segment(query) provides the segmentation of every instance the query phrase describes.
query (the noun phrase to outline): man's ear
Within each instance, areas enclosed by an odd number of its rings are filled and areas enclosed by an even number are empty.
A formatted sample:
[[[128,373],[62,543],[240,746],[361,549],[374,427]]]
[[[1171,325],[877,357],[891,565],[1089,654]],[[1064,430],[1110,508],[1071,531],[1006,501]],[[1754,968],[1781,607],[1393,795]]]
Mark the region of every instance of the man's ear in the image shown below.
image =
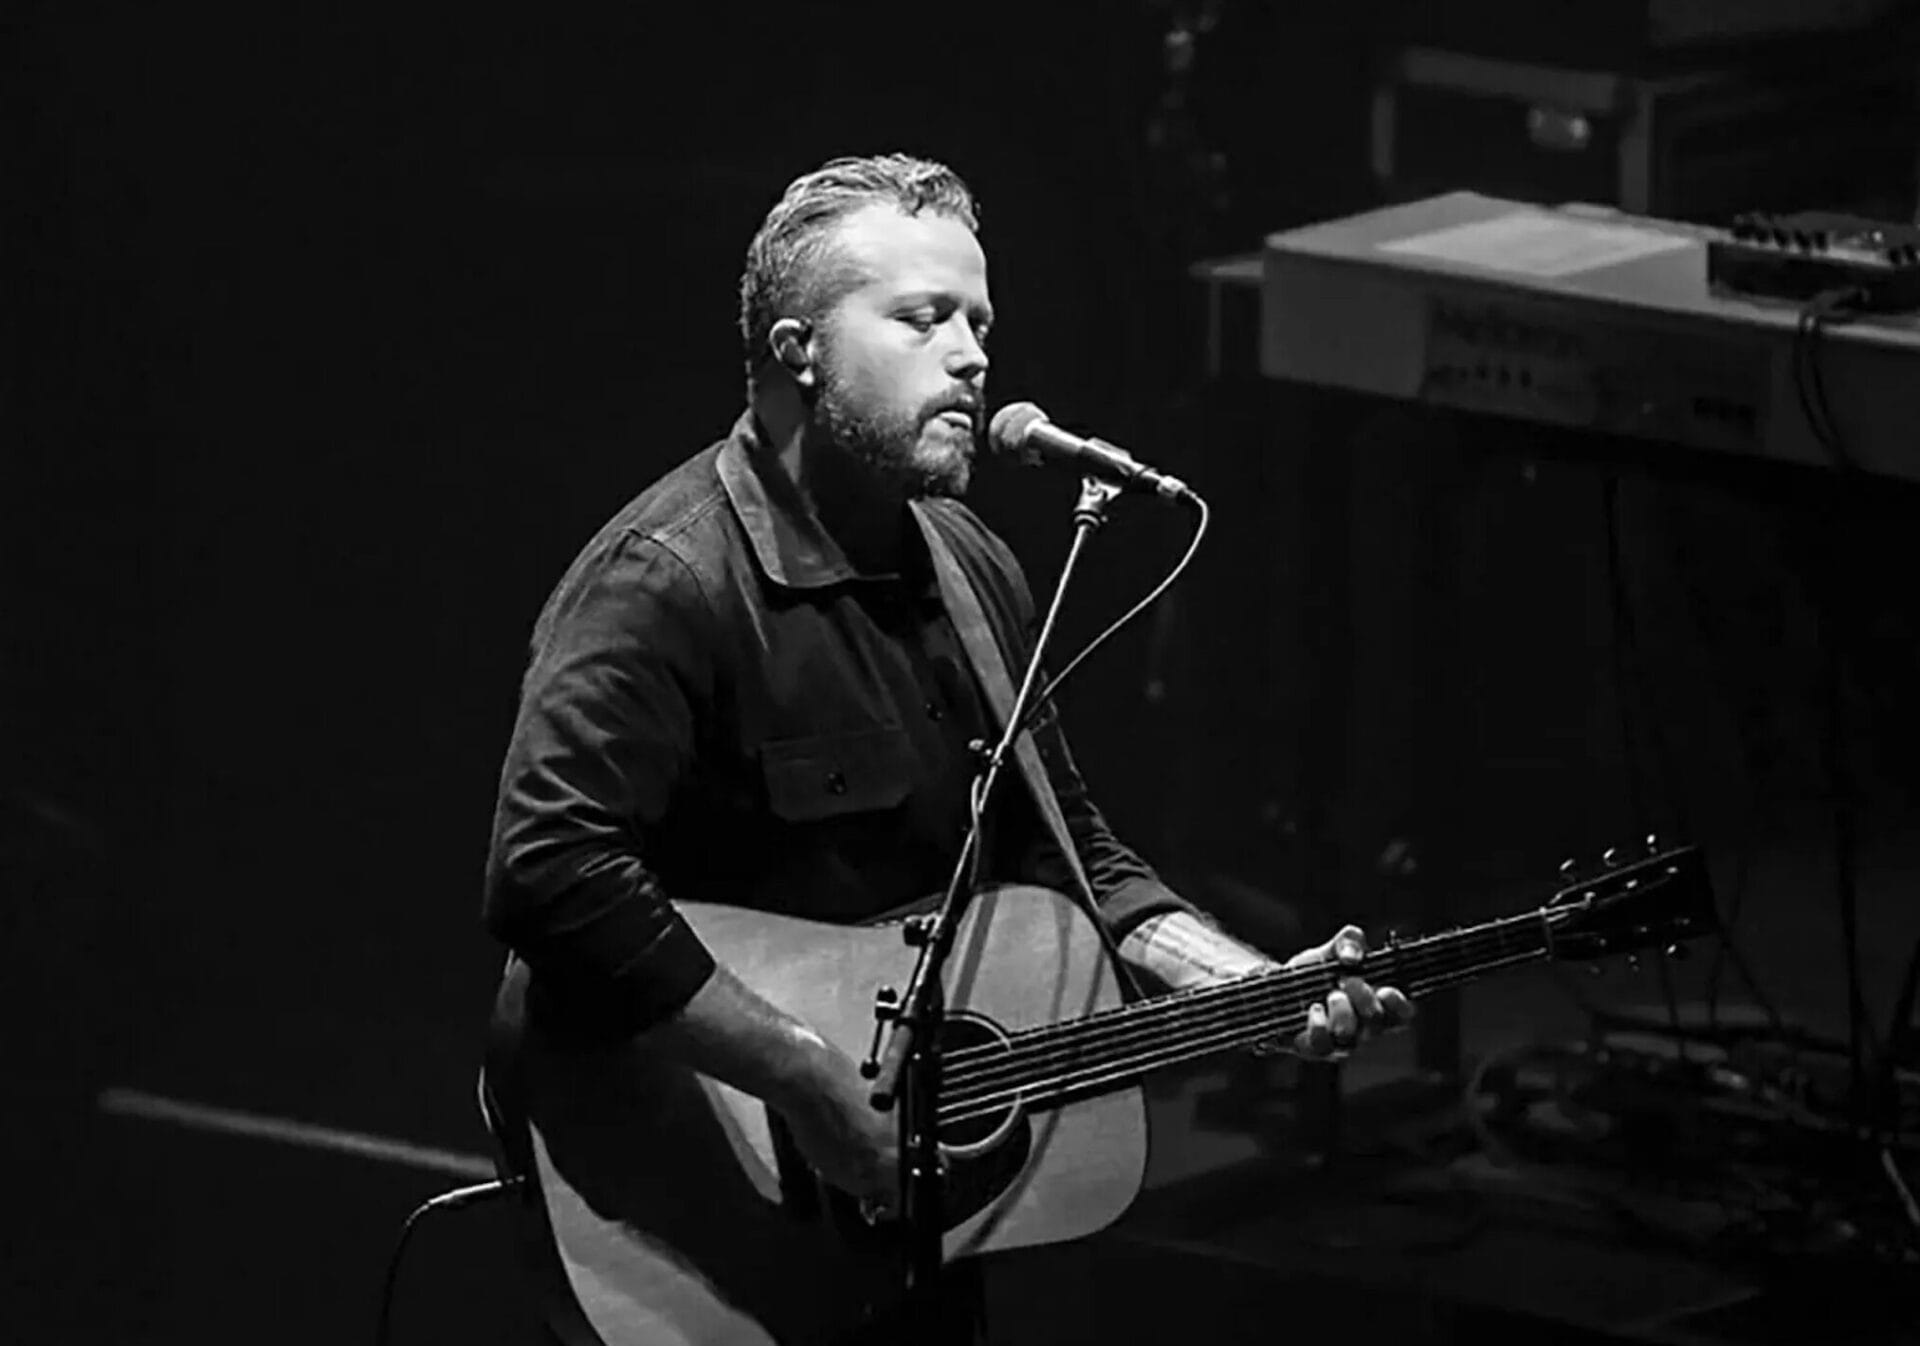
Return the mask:
[[[800,388],[810,390],[816,381],[813,325],[804,319],[783,318],[773,324],[769,334],[769,345],[775,357],[787,370]]]

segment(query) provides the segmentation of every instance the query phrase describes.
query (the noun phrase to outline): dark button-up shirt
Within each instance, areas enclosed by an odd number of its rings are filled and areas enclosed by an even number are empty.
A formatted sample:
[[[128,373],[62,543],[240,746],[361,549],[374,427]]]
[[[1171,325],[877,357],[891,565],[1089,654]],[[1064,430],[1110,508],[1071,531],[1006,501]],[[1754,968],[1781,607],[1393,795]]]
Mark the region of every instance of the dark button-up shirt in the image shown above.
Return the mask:
[[[990,736],[990,717],[938,590],[918,529],[899,573],[858,573],[808,510],[746,413],[728,436],[660,479],[614,516],[576,557],[540,613],[501,779],[483,900],[487,926],[531,967],[531,998],[565,1031],[603,1039],[633,1033],[679,1010],[711,973],[714,959],[674,908],[675,899],[724,903],[836,922],[862,922],[945,890],[966,833],[971,740]],[[1187,908],[1137,855],[1118,841],[1090,799],[1052,713],[1035,724],[1036,742],[1109,931],[1116,937],[1150,913]],[[1010,670],[1024,669],[1035,623],[1032,596],[1013,553],[962,503],[935,499],[922,505],[974,585]],[[1010,766],[996,791],[984,876],[1071,891],[1070,870]]]

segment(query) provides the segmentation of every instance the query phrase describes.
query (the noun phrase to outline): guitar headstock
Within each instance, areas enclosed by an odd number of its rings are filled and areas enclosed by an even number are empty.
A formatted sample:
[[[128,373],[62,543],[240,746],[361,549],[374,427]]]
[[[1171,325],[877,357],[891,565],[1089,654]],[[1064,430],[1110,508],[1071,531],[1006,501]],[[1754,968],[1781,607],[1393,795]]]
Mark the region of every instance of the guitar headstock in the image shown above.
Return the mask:
[[[1665,948],[1715,931],[1719,925],[1704,857],[1694,846],[1661,847],[1652,835],[1632,855],[1609,849],[1598,864],[1581,871],[1570,861],[1562,867],[1563,885],[1545,911],[1551,934],[1551,951],[1553,958],[1583,962],[1649,948]]]

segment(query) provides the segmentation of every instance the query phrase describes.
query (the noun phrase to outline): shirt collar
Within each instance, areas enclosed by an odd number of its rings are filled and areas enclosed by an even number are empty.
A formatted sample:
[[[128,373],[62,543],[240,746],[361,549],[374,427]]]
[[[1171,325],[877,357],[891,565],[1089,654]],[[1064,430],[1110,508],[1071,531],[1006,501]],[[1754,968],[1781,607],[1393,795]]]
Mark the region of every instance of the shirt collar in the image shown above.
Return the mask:
[[[896,572],[867,573],[856,570],[784,474],[749,407],[740,417],[717,457],[718,476],[763,571],[774,582],[791,589],[819,588],[853,580],[902,580]]]

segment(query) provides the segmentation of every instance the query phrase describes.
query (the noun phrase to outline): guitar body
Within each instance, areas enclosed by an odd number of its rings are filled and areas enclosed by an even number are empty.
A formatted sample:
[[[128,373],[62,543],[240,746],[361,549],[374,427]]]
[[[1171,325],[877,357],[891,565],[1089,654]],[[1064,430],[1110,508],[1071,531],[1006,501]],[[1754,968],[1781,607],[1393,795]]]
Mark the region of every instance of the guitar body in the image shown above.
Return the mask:
[[[528,1027],[489,1061],[489,1077],[510,1080],[508,1129],[520,1132],[565,1284],[580,1312],[607,1346],[759,1346],[827,1340],[899,1297],[904,1265],[898,1230],[868,1228],[845,1197],[816,1181],[761,1101],[634,1047],[559,1050]],[[1137,1086],[1028,1113],[1017,1109],[941,1133],[948,1164],[946,1258],[1084,1237],[1118,1219],[1139,1192],[1146,1162],[1145,1108]],[[948,1044],[990,1044],[1000,1031],[1054,1024],[1122,1004],[1121,985],[1096,928],[1072,901],[1047,889],[1009,886],[979,894],[962,922],[947,968]],[[896,926],[842,927],[733,908],[688,903],[679,908],[717,959],[760,995],[810,1024],[857,1061],[872,1040],[874,993],[883,984],[904,989],[917,955]]]

